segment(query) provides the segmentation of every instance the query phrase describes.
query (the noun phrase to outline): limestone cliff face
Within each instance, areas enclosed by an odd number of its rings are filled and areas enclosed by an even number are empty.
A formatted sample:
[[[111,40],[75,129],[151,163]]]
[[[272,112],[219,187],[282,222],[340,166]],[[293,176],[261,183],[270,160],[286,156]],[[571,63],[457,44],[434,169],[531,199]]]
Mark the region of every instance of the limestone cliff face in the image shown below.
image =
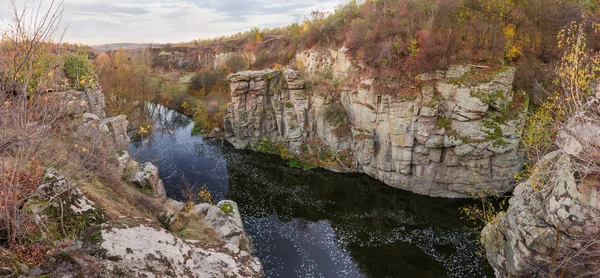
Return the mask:
[[[156,57],[162,64],[179,69],[191,68],[212,70],[220,68],[226,67],[226,61],[230,58],[237,55],[244,57],[249,64],[256,62],[256,57],[254,53],[249,51],[245,51],[241,49],[234,48],[227,48],[209,45],[207,46],[199,47],[195,48],[191,47],[175,47],[167,52],[157,48],[153,50],[155,53]]]
[[[600,217],[600,178],[598,168],[600,157],[600,110],[596,101],[596,107],[585,113],[574,117],[559,133],[557,144],[560,149],[547,155],[537,163],[530,178],[516,187],[507,212],[499,215],[485,227],[481,234],[488,258],[498,277],[598,277],[600,270]]]
[[[259,150],[265,141],[283,144],[292,153],[301,154],[311,148],[307,142],[320,141],[331,150],[338,165],[327,166],[333,170],[365,173],[392,186],[425,195],[448,197],[469,197],[478,192],[490,193],[510,191],[514,172],[519,169],[521,163],[517,151],[520,127],[524,124],[526,105],[523,96],[513,94],[512,87],[515,71],[510,67],[483,74],[468,66],[455,66],[448,70],[421,76],[420,88],[412,88],[415,94],[394,96],[376,90],[373,78],[360,78],[360,84],[352,88],[345,88],[336,94],[320,87],[307,88],[306,80],[312,73],[331,68],[335,79],[342,79],[354,70],[345,53],[345,48],[322,55],[302,52],[298,57],[307,71],[307,77],[294,70],[280,71],[276,70],[246,71],[230,75],[232,101],[229,106],[225,122],[226,137],[235,147]]]

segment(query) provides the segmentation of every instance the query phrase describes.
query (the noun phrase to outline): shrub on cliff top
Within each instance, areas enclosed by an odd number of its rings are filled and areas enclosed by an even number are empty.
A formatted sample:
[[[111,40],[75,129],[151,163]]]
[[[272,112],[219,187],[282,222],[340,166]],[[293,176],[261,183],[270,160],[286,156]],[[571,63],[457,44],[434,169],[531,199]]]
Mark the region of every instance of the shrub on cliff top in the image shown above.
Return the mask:
[[[64,69],[66,76],[70,79],[72,84],[73,84],[79,88],[80,81],[84,78],[90,78],[94,76],[94,72],[86,54],[82,53],[78,53],[76,54],[70,54],[65,58],[64,65]]]

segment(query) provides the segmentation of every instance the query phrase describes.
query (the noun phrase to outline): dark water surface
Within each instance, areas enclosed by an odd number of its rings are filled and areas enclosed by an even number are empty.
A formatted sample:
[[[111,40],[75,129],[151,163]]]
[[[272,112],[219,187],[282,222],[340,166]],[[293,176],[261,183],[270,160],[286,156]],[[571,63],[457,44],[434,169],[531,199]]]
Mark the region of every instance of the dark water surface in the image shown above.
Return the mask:
[[[274,156],[235,149],[221,140],[204,139],[200,136],[192,136],[193,122],[186,116],[162,106],[155,106],[152,117],[156,120],[151,137],[131,143],[130,150],[139,162],[151,161],[158,167],[169,197],[181,200],[179,185],[183,184],[184,176],[193,184],[206,185],[217,201],[224,199],[234,200],[240,207],[245,229],[251,237],[256,254],[263,263],[267,277],[491,277],[488,262],[476,255],[477,246],[476,237],[465,226],[469,224],[460,218],[459,208],[469,201],[425,197],[389,187],[365,175],[335,173],[320,169],[306,170],[289,168],[286,162]]]

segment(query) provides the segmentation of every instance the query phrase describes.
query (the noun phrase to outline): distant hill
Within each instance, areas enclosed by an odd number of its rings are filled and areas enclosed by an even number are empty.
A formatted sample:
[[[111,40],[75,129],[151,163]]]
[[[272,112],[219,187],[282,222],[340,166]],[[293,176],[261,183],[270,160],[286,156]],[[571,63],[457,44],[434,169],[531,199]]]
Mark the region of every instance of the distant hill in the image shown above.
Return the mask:
[[[144,48],[152,46],[159,46],[162,44],[153,44],[145,43],[141,44],[131,43],[112,43],[114,44],[109,44],[95,45],[91,46],[92,49],[101,52],[113,51],[117,50],[121,48],[128,50],[135,49]]]

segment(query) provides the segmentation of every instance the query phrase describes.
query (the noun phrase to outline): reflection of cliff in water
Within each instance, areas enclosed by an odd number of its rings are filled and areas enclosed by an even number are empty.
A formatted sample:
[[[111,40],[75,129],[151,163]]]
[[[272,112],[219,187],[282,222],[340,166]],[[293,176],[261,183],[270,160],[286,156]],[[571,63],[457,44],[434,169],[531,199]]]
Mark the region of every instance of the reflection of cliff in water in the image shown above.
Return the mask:
[[[243,216],[261,218],[276,214],[280,221],[287,222],[299,219],[314,222],[327,220],[335,232],[336,241],[349,252],[361,271],[370,277],[445,277],[449,275],[456,277],[479,277],[488,272],[487,261],[474,255],[477,247],[476,236],[470,236],[464,226],[466,222],[460,219],[459,207],[468,203],[460,200],[433,198],[413,194],[391,188],[365,175],[341,174],[318,169],[309,171],[290,168],[277,157],[243,151],[234,151],[241,154],[228,158],[227,169],[230,177],[229,198],[239,203]]]
[[[153,125],[151,131],[149,129],[150,135],[140,136],[137,134],[130,134],[132,144],[134,144],[136,148],[140,148],[143,140],[151,146],[155,138],[150,133],[158,132],[172,131],[185,128],[194,122],[188,117],[183,114],[162,105],[153,103],[148,103],[145,108],[150,119],[157,124]]]

